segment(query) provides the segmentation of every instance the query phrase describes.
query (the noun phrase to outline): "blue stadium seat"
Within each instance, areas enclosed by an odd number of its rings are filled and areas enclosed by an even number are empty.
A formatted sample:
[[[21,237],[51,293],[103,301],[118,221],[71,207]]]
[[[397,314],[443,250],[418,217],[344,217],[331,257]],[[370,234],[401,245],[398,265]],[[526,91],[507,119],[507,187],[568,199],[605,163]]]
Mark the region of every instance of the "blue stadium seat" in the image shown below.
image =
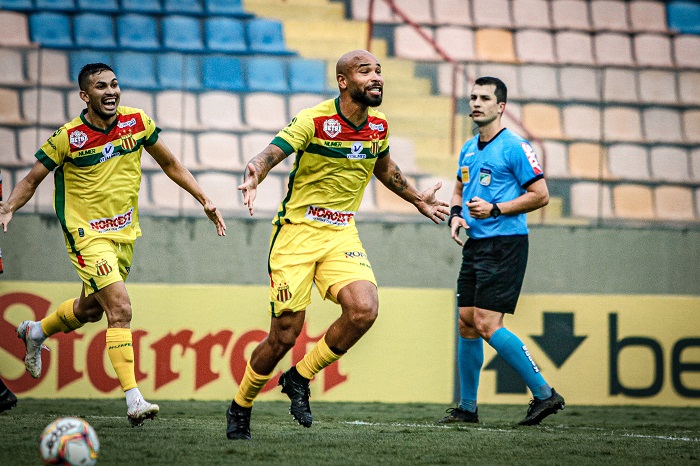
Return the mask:
[[[285,59],[276,57],[252,57],[247,60],[247,67],[248,89],[252,91],[277,92],[287,92],[289,88],[285,70]]]
[[[241,62],[238,58],[234,57],[220,56],[208,56],[203,58],[203,84],[205,89],[233,91],[244,91],[245,87]]]
[[[128,52],[115,53],[115,72],[121,88],[152,90],[159,89],[156,77],[155,55],[150,53]]]
[[[326,63],[321,60],[315,60],[296,58],[290,62],[289,69],[289,74],[290,88],[292,92],[303,92],[322,93],[327,91],[326,84]]]
[[[71,22],[69,16],[61,13],[53,13],[44,12],[32,14],[29,21],[31,41],[46,47],[63,48],[68,48],[73,47],[73,42],[71,34]]]
[[[118,6],[117,0],[77,0],[77,6],[79,11],[90,12],[116,13],[120,11],[119,4]]]
[[[161,7],[160,0],[121,0],[121,10],[126,13],[130,12],[143,14],[152,13],[162,13],[162,9]]]
[[[33,0],[0,0],[0,9],[4,10],[21,11],[33,11],[34,7],[32,1]]]
[[[248,18],[254,16],[244,11],[241,0],[205,0],[205,7],[206,11],[209,15],[228,16],[232,16],[242,18]]]
[[[256,18],[248,21],[247,29],[249,49],[251,53],[284,54],[292,54],[293,52],[289,51],[286,46],[281,22],[274,20],[260,18]]]
[[[117,21],[118,40],[120,48],[136,50],[160,50],[160,44],[156,19],[151,16],[132,14],[119,15]]]
[[[70,54],[70,79],[77,83],[78,75],[83,66],[90,63],[104,63],[111,67],[113,67],[112,55],[108,52],[96,51],[75,51]]]
[[[201,0],[163,0],[163,8],[166,13],[172,14],[201,15],[204,11],[204,9]]]
[[[212,51],[236,53],[246,53],[248,49],[245,39],[245,27],[243,22],[237,19],[221,17],[210,18],[205,21],[205,37],[207,48]]]
[[[201,25],[198,19],[185,16],[167,16],[162,19],[161,25],[162,25],[163,44],[166,49],[178,51],[186,51],[195,52],[204,50],[204,45],[202,40]]]
[[[668,24],[670,29],[678,31],[683,34],[700,34],[700,5],[697,1],[679,0],[672,0],[667,3],[667,12]]]
[[[75,40],[75,45],[80,48],[114,49],[117,46],[114,33],[114,25],[111,16],[91,13],[85,13],[74,16],[73,25]]]
[[[36,10],[43,11],[64,11],[66,12],[75,11],[75,5],[74,0],[35,0],[35,4]]]
[[[198,58],[191,55],[183,55],[178,53],[170,52],[171,53],[159,54],[157,60],[157,71],[158,81],[162,89],[174,89],[192,91],[200,90],[202,88],[201,69]]]

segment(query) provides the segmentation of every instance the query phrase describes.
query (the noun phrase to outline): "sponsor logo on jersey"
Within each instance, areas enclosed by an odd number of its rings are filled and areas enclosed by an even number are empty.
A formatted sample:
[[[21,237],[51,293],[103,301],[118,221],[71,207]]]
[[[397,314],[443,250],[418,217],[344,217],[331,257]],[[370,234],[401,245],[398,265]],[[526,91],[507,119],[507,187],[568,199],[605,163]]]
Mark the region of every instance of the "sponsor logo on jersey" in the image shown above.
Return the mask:
[[[352,251],[348,252],[344,252],[346,258],[358,258],[367,259],[367,255],[363,252],[361,251]]]
[[[289,301],[292,297],[292,293],[289,291],[289,287],[287,283],[282,283],[276,288],[277,292],[276,299],[280,302],[285,302]]]
[[[105,259],[100,259],[102,260],[97,261],[95,265],[97,274],[99,276],[105,276],[109,274],[112,270],[112,268]]]
[[[84,229],[82,228],[78,228],[78,234],[80,238],[81,236],[81,238],[85,236]]]
[[[121,129],[127,127],[131,127],[136,125],[136,120],[135,118],[131,118],[130,120],[122,122],[118,122],[117,126]]]
[[[78,152],[78,156],[83,156],[95,154],[97,150],[96,148],[92,148],[92,149],[83,150]]]
[[[114,146],[112,142],[108,142],[103,148],[102,152],[103,156],[104,157],[101,157],[99,161],[100,163],[110,159],[110,158],[119,156],[122,154],[119,152],[114,150]]]
[[[383,123],[378,124],[374,124],[370,122],[369,124],[369,128],[375,131],[380,131],[380,132],[384,131],[384,127]]]
[[[481,168],[480,170],[479,177],[479,183],[484,186],[489,186],[491,182],[491,175],[492,173],[490,169],[485,168]]]
[[[135,148],[137,143],[136,142],[131,131],[128,132],[128,133],[120,135],[121,141],[121,145],[122,149],[127,150],[131,150]]]
[[[61,128],[57,129],[52,135],[52,137],[54,137],[58,136],[61,132],[63,128],[62,126]]]
[[[338,211],[312,205],[308,207],[305,216],[308,219],[332,225],[341,226],[347,226],[356,213],[352,211]]]
[[[88,135],[81,131],[77,130],[70,134],[69,141],[70,145],[79,148],[83,147],[88,140]]]
[[[348,159],[365,159],[367,155],[363,154],[362,155],[363,146],[361,142],[357,141],[355,141],[352,145],[350,151],[350,152],[347,156]]]
[[[328,141],[324,140],[324,145],[328,147],[340,147],[342,146],[342,142],[338,141]]]
[[[527,143],[523,142],[522,141],[521,146],[529,162],[532,167],[535,174],[539,175],[543,173],[542,169],[537,159],[536,155],[532,146]]]
[[[133,220],[133,207],[126,212],[115,216],[111,218],[105,218],[89,220],[90,229],[101,233],[119,231],[131,225]]]
[[[323,130],[329,137],[333,138],[340,134],[342,130],[340,123],[335,119],[332,118],[325,121],[323,125]]]

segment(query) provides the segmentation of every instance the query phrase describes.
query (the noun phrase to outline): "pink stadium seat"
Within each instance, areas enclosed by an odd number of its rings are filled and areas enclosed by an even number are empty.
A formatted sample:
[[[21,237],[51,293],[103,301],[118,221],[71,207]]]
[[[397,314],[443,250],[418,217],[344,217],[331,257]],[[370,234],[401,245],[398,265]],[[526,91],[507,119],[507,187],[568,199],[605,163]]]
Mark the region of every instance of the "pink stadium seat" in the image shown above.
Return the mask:
[[[472,26],[472,20],[470,4],[470,0],[440,0],[438,1],[433,1],[433,10],[434,20],[436,24],[454,25],[463,26]]]
[[[55,130],[55,127],[45,127],[31,126],[24,128],[18,129],[17,134],[17,140],[19,152],[19,158],[22,164],[22,165],[29,166],[34,164],[37,160],[34,155],[38,150],[51,136]]]
[[[518,30],[515,34],[515,46],[518,59],[522,62],[527,63],[555,63],[554,42],[552,34],[550,32],[542,30]]]
[[[588,10],[588,2],[584,0],[558,0],[551,2],[553,27],[556,29],[561,29],[582,30],[587,31],[591,29],[591,25]]]
[[[513,23],[511,19],[510,4],[509,0],[472,0],[473,16],[475,26],[482,28],[513,28]]]
[[[66,122],[64,95],[62,91],[48,88],[34,88],[22,91],[22,109],[25,119],[30,122],[49,125],[60,126]]]
[[[633,69],[615,68],[606,68],[602,71],[603,75],[602,89],[603,99],[609,102],[624,102],[635,103],[639,102],[639,98],[637,94],[638,82],[637,72]]]
[[[27,15],[18,12],[6,11],[0,11],[0,46],[13,47],[28,47],[33,45],[29,39],[29,31]]]
[[[700,148],[697,148],[690,151],[690,163],[692,175],[691,178],[696,182],[700,181]]]
[[[544,151],[540,157],[540,161],[543,165],[546,178],[568,178],[570,175],[568,169],[568,155],[567,146],[563,143],[555,141],[545,140],[543,143]]]
[[[650,154],[651,168],[654,180],[682,182],[690,181],[688,157],[687,151],[681,148],[665,146],[655,146],[651,148]]]
[[[594,0],[590,2],[591,16],[593,28],[597,31],[611,31],[628,32],[629,30],[627,2],[620,0]]]
[[[155,107],[153,93],[128,89],[121,92],[120,105],[142,109],[150,118],[155,118]]]
[[[461,63],[457,71],[456,82],[456,95],[460,97],[465,97],[470,92],[472,83],[477,78],[477,66],[473,64],[467,64]],[[437,78],[439,93],[442,95],[451,96],[453,85],[453,72],[454,66],[450,63],[442,63],[438,65],[438,74]],[[508,96],[511,97],[511,89],[508,87]]]
[[[224,170],[241,170],[244,165],[241,160],[239,142],[238,136],[228,133],[214,132],[210,131],[201,134],[197,137],[199,160],[202,166],[207,169]]]
[[[681,103],[687,105],[700,105],[700,72],[694,71],[680,71],[678,74],[679,94]]]
[[[151,200],[153,207],[159,211],[164,211],[173,212],[178,210],[182,207],[184,196],[191,196],[180,188],[163,172],[155,172],[149,176],[150,186]],[[205,190],[205,191],[211,198],[213,194]]]
[[[640,145],[622,144],[615,144],[609,147],[607,154],[608,167],[611,175],[617,178],[638,181],[651,180],[648,158],[647,149]]]
[[[29,83],[24,74],[24,61],[22,51],[18,49],[0,48],[0,85],[12,85],[19,86],[28,85]]]
[[[156,94],[156,121],[159,126],[163,128],[182,129],[199,129],[199,123],[197,113],[196,98],[193,93],[171,90],[173,91],[162,91]]]
[[[570,193],[571,197],[570,201],[571,213],[572,217],[597,218],[609,218],[613,217],[610,187],[604,184],[593,182],[576,182],[571,187]]]
[[[560,76],[561,98],[565,100],[599,101],[601,97],[597,71],[593,68],[574,66],[560,68]]]
[[[695,220],[695,216],[693,206],[693,192],[691,188],[678,186],[660,186],[655,189],[654,198],[657,217],[662,220],[681,221]]]
[[[240,178],[234,175],[225,173],[202,173],[196,177],[198,182],[202,188],[209,196],[219,209],[228,211],[242,207],[242,197],[236,187],[240,184]],[[257,189],[259,194],[263,188],[264,184]]]
[[[634,62],[632,53],[631,40],[629,36],[616,33],[601,33],[594,36],[594,47],[596,59],[599,65],[624,66],[634,66]]]
[[[682,143],[683,139],[681,125],[681,116],[678,111],[671,109],[652,107],[643,111],[644,133],[647,141],[654,142]]]
[[[413,21],[419,24],[429,25],[434,23],[431,8],[431,0],[394,0],[396,7],[408,16]],[[377,4],[382,2],[375,2],[375,9]]]
[[[513,63],[517,61],[514,50],[514,45],[512,32],[504,29],[478,29],[476,32],[476,45],[477,59],[484,61],[505,62]]]
[[[669,68],[673,66],[673,63],[671,42],[668,36],[659,34],[639,34],[634,37],[634,42],[636,61],[639,66],[648,66]]]
[[[397,57],[415,60],[438,60],[439,56],[435,51],[431,44],[426,40],[410,25],[401,25],[394,28],[394,41],[395,53]],[[431,38],[434,38],[433,30],[426,28],[422,28],[426,35]]]
[[[7,167],[14,167],[28,164],[23,163],[18,156],[18,146],[15,135],[15,130],[12,128],[0,127],[0,141],[3,141],[0,145],[0,166]],[[5,191],[5,196],[7,197],[10,191]]]
[[[614,208],[615,216],[619,218],[630,219],[638,219],[651,220],[655,217],[654,213],[652,189],[647,186],[631,184],[622,184],[614,187],[613,190]]]
[[[559,100],[559,95],[557,70],[556,67],[535,65],[523,65],[520,69],[520,94],[523,98],[539,100]]]
[[[515,25],[518,28],[546,29],[552,29],[552,23],[548,0],[518,0],[512,2],[512,14]],[[435,3],[441,3],[439,1]]]
[[[599,140],[601,136],[601,116],[599,107],[579,105],[568,105],[563,108],[564,131],[565,135],[572,139]]]
[[[435,39],[438,45],[452,58],[457,61],[472,61],[476,58],[475,51],[475,45],[474,32],[470,29],[454,26],[444,26],[437,28],[435,35]]]
[[[561,118],[559,108],[553,105],[536,103],[523,105],[523,123],[529,130],[533,132],[536,137],[545,138],[550,138],[559,139],[563,137],[561,126]]]
[[[478,65],[475,75],[476,77],[487,76],[492,76],[499,77],[507,86],[509,99],[513,98],[515,99],[520,98],[519,85],[518,67],[509,64],[489,63]],[[470,92],[469,88],[466,92]]]
[[[679,67],[698,69],[700,68],[700,36],[692,35],[679,35],[674,38],[674,52],[676,65]]]
[[[601,146],[599,144],[587,143],[574,143],[569,146],[568,160],[569,158],[569,171],[571,175],[576,178],[589,179],[608,179],[607,166]]]
[[[555,33],[556,50],[557,60],[560,64],[594,65],[595,61],[593,53],[593,45],[591,36],[589,33],[577,31],[560,31]]]
[[[633,0],[629,2],[629,9],[631,29],[634,31],[645,32],[667,32],[666,9],[665,3],[662,1]]]
[[[203,127],[210,129],[227,130],[236,130],[244,128],[241,111],[241,99],[239,94],[221,91],[212,91],[199,94],[199,103],[201,119]]]
[[[200,164],[197,158],[197,148],[193,134],[185,132],[169,130],[166,130],[160,133],[160,138],[182,164],[189,169],[195,169],[200,168]],[[151,156],[144,152],[142,156],[142,165],[146,165],[147,167],[160,169],[155,161]]]
[[[700,110],[687,110],[683,112],[683,128],[685,137],[685,141],[692,144],[700,144]]]
[[[285,98],[281,95],[269,93],[251,93],[245,95],[245,124],[252,129],[272,131],[276,132],[288,124]]]
[[[373,20],[378,23],[395,23],[398,21],[394,16],[388,4],[382,1],[374,1]],[[354,19],[365,21],[368,19],[369,11],[369,0],[352,0],[352,15]]]
[[[21,125],[26,123],[21,116],[20,111],[20,101],[18,91],[6,88],[0,88],[0,123],[12,125]]]
[[[639,90],[644,102],[648,102],[658,104],[678,104],[678,97],[676,87],[676,73],[673,71],[659,70],[640,70],[638,74],[639,82]]]
[[[59,87],[74,88],[74,84],[69,75],[68,55],[65,51],[59,50],[41,49],[37,51],[33,51],[28,54],[28,73],[31,81],[54,87]]]
[[[619,141],[638,142],[643,140],[640,113],[636,108],[610,106],[603,109],[604,138],[608,141]]]

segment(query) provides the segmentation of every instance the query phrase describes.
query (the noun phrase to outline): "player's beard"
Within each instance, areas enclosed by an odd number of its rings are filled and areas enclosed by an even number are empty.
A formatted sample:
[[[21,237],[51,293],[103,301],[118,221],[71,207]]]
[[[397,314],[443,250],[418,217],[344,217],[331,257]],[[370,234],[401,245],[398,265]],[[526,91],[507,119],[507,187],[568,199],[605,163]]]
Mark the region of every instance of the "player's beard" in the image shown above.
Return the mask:
[[[376,107],[380,106],[382,102],[383,92],[377,97],[372,96],[366,93],[362,90],[356,88],[350,90],[350,96],[356,101],[366,106],[371,107]]]

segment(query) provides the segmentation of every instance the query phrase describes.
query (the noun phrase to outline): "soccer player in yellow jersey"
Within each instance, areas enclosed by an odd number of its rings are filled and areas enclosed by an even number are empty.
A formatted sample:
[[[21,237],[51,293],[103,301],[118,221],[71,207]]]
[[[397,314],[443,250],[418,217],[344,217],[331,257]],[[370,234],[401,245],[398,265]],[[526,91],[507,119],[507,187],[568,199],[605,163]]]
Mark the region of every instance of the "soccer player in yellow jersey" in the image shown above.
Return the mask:
[[[309,428],[312,423],[309,382],[318,372],[340,358],[370,329],[378,315],[378,298],[374,274],[353,221],[372,173],[392,191],[415,206],[421,214],[438,223],[448,215],[447,203],[436,199],[435,193],[441,186],[440,182],[422,193],[410,185],[389,155],[388,124],[385,116],[373,108],[382,104],[383,80],[380,63],[370,52],[358,50],[343,55],[336,64],[336,73],[340,96],[300,112],[263,151],[249,162],[243,184],[239,186],[251,215],[258,186],[272,168],[295,151],[296,157],[290,176],[287,195],[282,201],[273,223],[269,256],[271,324],[269,334],[253,351],[242,381],[227,413],[227,438],[250,440],[250,421],[253,401],[270,378],[276,365],[293,346],[302,329],[314,282],[322,297],[340,304],[341,314],[313,349],[298,363],[280,376],[279,384],[291,400],[290,412],[299,424]]]
[[[39,322],[24,321],[17,328],[18,337],[26,344],[25,367],[35,379],[41,376],[41,352],[45,338],[60,332],[71,332],[90,322],[98,322],[106,313],[108,324],[106,338],[108,355],[126,396],[128,418],[133,426],[142,425],[145,419],[154,419],[160,408],[144,400],[137,386],[134,369],[134,355],[130,325],[132,314],[130,299],[124,284],[132,262],[134,242],[141,234],[138,218],[138,195],[141,178],[141,157],[144,147],[172,180],[198,200],[220,236],[224,236],[226,227],[220,213],[189,172],[158,137],[159,127],[140,109],[119,106],[120,88],[114,71],[106,64],[96,63],[84,66],[79,75],[80,97],[88,106],[78,117],[58,129],[46,142],[36,154],[37,161],[25,178],[18,183],[6,202],[0,202],[0,222],[5,232],[14,212],[29,201],[44,178],[53,170],[55,182],[54,207],[63,231],[69,256],[83,284],[80,296],[60,304],[57,309]]]

